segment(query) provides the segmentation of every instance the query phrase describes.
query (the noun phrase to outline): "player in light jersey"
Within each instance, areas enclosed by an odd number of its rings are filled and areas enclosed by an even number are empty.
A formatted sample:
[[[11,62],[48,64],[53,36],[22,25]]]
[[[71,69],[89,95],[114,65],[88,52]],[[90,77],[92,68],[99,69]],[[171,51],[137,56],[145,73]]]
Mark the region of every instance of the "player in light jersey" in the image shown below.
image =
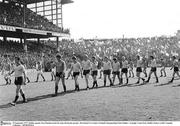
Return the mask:
[[[179,65],[178,61],[174,55],[172,58],[172,63],[173,61],[172,66],[170,70],[174,69],[171,81],[168,82],[171,83],[172,83],[174,79],[175,74],[179,75],[177,76],[180,77],[179,72]]]
[[[54,64],[56,69],[55,82],[55,96],[57,96],[58,90],[58,86],[60,79],[61,79],[64,91],[65,93],[66,91],[65,78],[65,74],[66,66],[65,61],[62,60],[62,56],[59,54],[56,55],[56,60],[57,60]]]
[[[140,83],[140,79],[142,79],[144,83],[145,79],[140,76],[140,75],[142,71],[142,61],[140,56],[138,54],[137,57],[137,63],[136,68],[137,66],[136,71],[136,75],[138,78],[138,80],[136,84]]]
[[[110,83],[110,86],[114,86],[113,85],[112,81],[110,77],[111,73],[111,67],[112,69],[111,64],[111,63],[108,58],[106,55],[104,58],[103,67],[104,81],[104,86],[106,86],[106,81],[107,75]]]
[[[151,76],[153,72],[156,78],[156,83],[160,82],[159,81],[158,79],[156,69],[157,71],[157,67],[156,58],[155,60],[154,56],[150,56],[150,65],[151,69],[149,73],[148,80],[146,82],[148,83],[151,77]]]
[[[124,56],[122,58],[122,64],[121,75],[121,79],[120,83],[123,84],[123,74],[125,74],[126,80],[126,84],[128,84],[128,75],[127,77],[128,69],[128,62]]]
[[[160,71],[161,75],[160,77],[163,77],[163,73],[164,73],[164,77],[166,77],[166,70],[165,72],[166,63],[165,59],[161,59],[161,67]]]
[[[113,77],[113,86],[114,84],[116,75],[117,76],[119,80],[119,85],[121,80],[120,77],[120,70],[119,72],[120,68],[120,64],[117,60],[117,58],[113,58],[112,67],[113,73],[112,71]]]
[[[87,87],[86,89],[89,89],[89,81],[88,81],[91,67],[91,64],[89,60],[88,61],[88,57],[89,56],[85,55],[84,60],[82,62],[83,74],[85,77],[85,79]]]
[[[97,65],[98,67],[98,64],[95,57],[93,55],[91,65],[91,74],[93,78],[93,87],[92,88],[96,87],[94,86],[98,87],[97,78],[98,70]]]
[[[129,65],[129,78],[130,78],[132,74],[132,79],[134,77],[133,66],[133,62],[130,58]]]
[[[37,78],[35,82],[38,82],[40,74],[43,79],[44,82],[45,80],[42,69],[43,69],[42,66],[42,65],[39,60],[36,65],[37,74]]]
[[[23,102],[27,102],[27,100],[26,100],[24,92],[22,88],[22,85],[25,84],[26,76],[25,71],[25,67],[21,64],[20,59],[19,57],[15,57],[15,63],[16,65],[13,70],[10,74],[11,75],[13,73],[15,73],[15,82],[14,82],[16,86],[16,95],[14,100],[11,104],[11,105],[15,105],[19,97],[19,93],[20,93],[23,99]]]
[[[79,91],[80,90],[79,86],[78,77],[81,72],[81,77],[84,77],[82,75],[82,71],[81,64],[78,62],[76,57],[74,55],[72,58],[73,62],[71,66],[71,68],[69,72],[68,71],[68,75],[67,79],[68,79],[72,71],[73,71],[73,76],[75,83],[75,92],[76,90]]]

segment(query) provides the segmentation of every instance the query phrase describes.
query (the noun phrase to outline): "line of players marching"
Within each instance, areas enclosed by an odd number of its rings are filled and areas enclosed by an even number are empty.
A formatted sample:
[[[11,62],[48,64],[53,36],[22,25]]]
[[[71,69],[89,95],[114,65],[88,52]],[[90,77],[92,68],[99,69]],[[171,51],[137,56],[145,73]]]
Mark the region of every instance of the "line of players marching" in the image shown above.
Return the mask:
[[[110,86],[113,86],[115,81],[116,76],[118,77],[119,81],[119,85],[123,84],[123,75],[125,75],[126,81],[125,85],[127,85],[129,81],[129,78],[132,74],[132,77],[134,77],[133,68],[133,64],[130,60],[129,64],[128,61],[123,55],[122,59],[121,64],[122,62],[122,67],[120,67],[120,62],[118,62],[117,58],[114,57],[112,62],[108,57],[104,56],[104,58],[102,64],[102,71],[101,69],[100,74],[101,76],[103,71],[104,81],[104,86],[106,86],[107,79],[107,77],[110,83]],[[66,79],[70,78],[71,72],[75,83],[75,90],[78,91],[80,90],[79,85],[78,78],[80,74],[83,79],[83,75],[84,75],[87,88],[85,89],[89,89],[89,76],[91,73],[93,80],[93,87],[91,88],[98,87],[97,77],[98,73],[98,62],[96,61],[96,57],[92,57],[91,61],[89,60],[87,54],[81,64],[74,55],[72,58],[72,62],[70,70]],[[16,86],[16,95],[14,101],[10,104],[15,105],[19,97],[19,92],[23,98],[23,102],[27,102],[27,100],[23,91],[22,86],[24,84],[27,82],[30,82],[29,78],[27,77],[25,67],[22,63],[20,58],[19,57],[15,57],[15,65],[11,65],[13,66],[12,71],[8,71],[3,69],[2,72],[3,72],[5,76],[4,77],[7,83],[7,84],[12,82],[11,81],[10,77],[12,73],[15,73],[15,82],[14,82]],[[150,79],[153,72],[156,78],[156,83],[160,82],[159,81],[157,75],[157,65],[156,60],[154,56],[150,56],[150,61],[148,65],[147,64],[147,62],[144,62],[141,57],[137,54],[136,67],[136,75],[138,78],[136,84],[139,84],[141,79],[143,83],[147,83],[151,80]],[[66,63],[62,60],[62,56],[59,54],[56,55],[56,61],[53,62],[53,66],[55,69],[55,71],[53,70],[51,76],[52,74],[52,80],[54,75],[55,77],[55,94],[52,96],[57,96],[58,92],[58,84],[61,79],[64,91],[65,93],[66,91],[65,76],[66,67]],[[172,64],[171,71],[173,68],[173,73],[172,78],[170,82],[173,82],[176,73],[180,78],[179,71],[180,60],[177,60],[175,56],[173,56],[172,59]],[[36,68],[37,70],[37,80],[34,82],[38,82],[39,76],[42,76],[43,80],[44,81],[45,81],[45,77],[43,75],[42,69],[42,65],[39,61]],[[162,58],[161,63],[161,76],[159,77],[162,77],[164,72],[164,76],[166,76],[165,65],[165,63]],[[147,78],[147,74],[146,70],[147,66],[150,66],[151,68],[148,77],[148,78],[145,82],[145,78],[141,78],[141,74],[143,72]],[[8,60],[6,57],[4,61],[4,66],[3,68],[8,65]],[[130,75],[128,78],[128,68],[129,70],[129,75]],[[111,72],[113,76],[111,80]],[[120,71],[121,68],[121,73]],[[55,72],[55,76],[54,73]]]

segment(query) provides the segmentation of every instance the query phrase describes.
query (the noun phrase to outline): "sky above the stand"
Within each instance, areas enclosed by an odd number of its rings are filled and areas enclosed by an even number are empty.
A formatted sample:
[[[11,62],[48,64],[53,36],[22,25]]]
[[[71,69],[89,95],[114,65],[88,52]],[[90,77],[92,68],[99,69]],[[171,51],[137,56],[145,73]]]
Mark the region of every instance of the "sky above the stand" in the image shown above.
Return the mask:
[[[95,37],[102,38],[122,38],[122,36],[127,37],[146,37],[153,36],[170,35],[174,35],[180,28],[180,0],[73,0],[74,3],[63,6],[63,20],[65,28],[70,28],[72,38],[97,38]]]

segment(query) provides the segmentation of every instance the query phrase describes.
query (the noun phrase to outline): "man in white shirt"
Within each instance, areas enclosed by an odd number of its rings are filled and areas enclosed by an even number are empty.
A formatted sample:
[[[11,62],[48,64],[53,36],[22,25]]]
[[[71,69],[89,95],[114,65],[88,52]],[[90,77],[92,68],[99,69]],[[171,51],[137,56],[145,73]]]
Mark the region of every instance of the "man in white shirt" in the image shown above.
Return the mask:
[[[136,71],[136,75],[138,78],[138,80],[136,84],[139,84],[140,83],[140,79],[142,79],[144,83],[145,79],[140,76],[142,71],[142,61],[140,56],[138,54],[137,57],[137,63],[136,68],[137,66]]]
[[[97,62],[95,57],[93,55],[91,65],[91,71],[93,79],[93,89],[96,84],[96,87],[98,87],[97,81],[98,67],[97,69],[98,63],[99,62]]]
[[[151,77],[151,76],[153,72],[156,78],[156,83],[160,82],[159,81],[157,75],[157,71],[156,73],[157,68],[156,59],[155,60],[154,56],[150,56],[150,63],[151,69],[149,73],[148,80],[146,82],[148,83]]]
[[[78,77],[81,72],[81,78],[82,76],[82,69],[80,63],[78,62],[76,57],[74,55],[72,58],[73,62],[71,66],[71,68],[69,72],[68,71],[68,75],[67,79],[68,79],[72,71],[73,71],[73,76],[75,83],[75,91],[79,91],[80,90],[79,86]]]
[[[19,93],[20,93],[23,99],[23,102],[27,102],[27,100],[26,100],[24,92],[22,88],[22,85],[25,84],[26,79],[25,68],[22,64],[21,65],[20,59],[19,57],[15,57],[15,61],[16,65],[13,70],[10,74],[11,75],[13,73],[15,73],[15,82],[14,82],[16,86],[16,93],[15,100],[10,104],[15,105],[19,97]]]
[[[114,84],[116,75],[117,76],[119,80],[119,85],[121,80],[120,77],[120,70],[119,72],[120,68],[120,64],[117,60],[117,58],[113,58],[112,66],[113,72],[112,71],[113,77],[113,86]]]
[[[114,86],[113,85],[111,78],[110,78],[112,66],[111,67],[111,62],[109,60],[107,56],[104,57],[103,67],[104,81],[104,86],[106,86],[106,79],[108,75],[109,83],[110,81],[110,86]]]
[[[128,62],[125,57],[124,55],[122,58],[122,63],[121,76],[121,81],[120,81],[122,85],[123,81],[123,74],[125,74],[126,80],[126,84],[128,84],[128,75],[127,77],[128,69]]]
[[[62,81],[62,83],[63,87],[65,93],[66,91],[65,78],[65,74],[66,66],[65,61],[64,61],[60,58],[63,57],[59,54],[57,54],[56,57],[57,61],[55,63],[56,72],[55,79],[55,96],[57,96],[58,90],[58,85],[61,78]]]
[[[86,86],[87,84],[87,89],[89,89],[89,81],[88,81],[91,67],[91,64],[89,60],[88,61],[88,57],[89,56],[85,55],[84,60],[82,61],[83,75],[85,76]]]
[[[179,65],[178,61],[174,55],[172,58],[172,64],[171,71],[173,69],[174,70],[173,73],[171,81],[168,82],[171,83],[172,83],[174,79],[175,74],[179,75],[177,76],[180,77],[179,72]]]

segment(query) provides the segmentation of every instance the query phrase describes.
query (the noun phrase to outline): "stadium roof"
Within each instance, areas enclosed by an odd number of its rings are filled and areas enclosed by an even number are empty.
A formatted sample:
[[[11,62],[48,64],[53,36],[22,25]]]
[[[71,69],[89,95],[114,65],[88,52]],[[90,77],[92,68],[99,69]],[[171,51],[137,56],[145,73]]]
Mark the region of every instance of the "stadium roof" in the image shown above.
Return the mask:
[[[47,0],[25,0],[26,4],[39,3],[37,2],[49,1]],[[66,4],[73,3],[75,1],[69,0],[58,0],[58,2],[60,2],[62,4]],[[17,1],[24,2],[24,0],[15,0]]]

